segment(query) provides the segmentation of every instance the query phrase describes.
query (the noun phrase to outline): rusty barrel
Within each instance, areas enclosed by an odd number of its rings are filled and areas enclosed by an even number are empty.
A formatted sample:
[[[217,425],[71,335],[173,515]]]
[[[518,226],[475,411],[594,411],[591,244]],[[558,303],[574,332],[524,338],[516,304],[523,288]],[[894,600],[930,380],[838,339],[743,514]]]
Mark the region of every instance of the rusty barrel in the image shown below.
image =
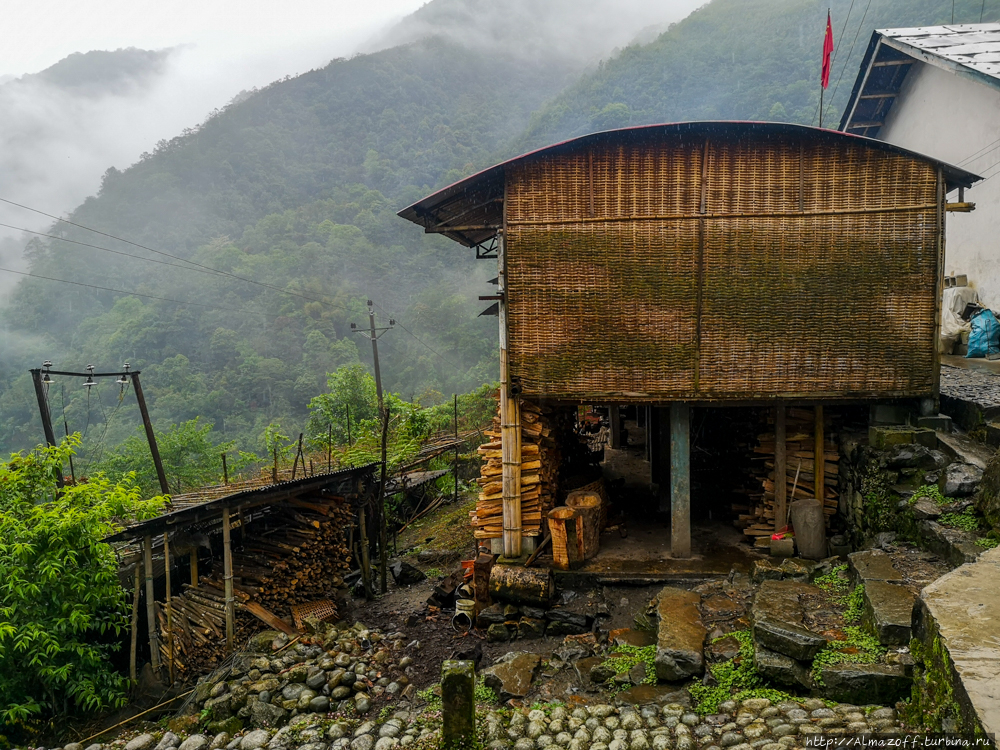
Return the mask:
[[[598,493],[587,491],[579,490],[570,493],[567,497],[566,506],[574,509],[580,517],[581,521],[584,544],[584,559],[589,559],[598,553],[600,545],[601,519],[603,501]]]

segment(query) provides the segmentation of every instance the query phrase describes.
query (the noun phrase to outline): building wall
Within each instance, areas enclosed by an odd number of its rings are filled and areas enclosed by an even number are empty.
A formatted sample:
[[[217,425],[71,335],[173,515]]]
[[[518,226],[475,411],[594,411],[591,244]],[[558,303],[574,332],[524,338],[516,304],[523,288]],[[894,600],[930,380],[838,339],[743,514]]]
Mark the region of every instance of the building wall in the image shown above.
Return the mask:
[[[600,402],[741,401],[777,398],[877,398],[932,395],[936,384],[935,303],[938,262],[936,167],[925,160],[882,150],[850,138],[728,138],[721,135],[584,148],[527,161],[507,170],[505,231],[510,370],[527,396]]]
[[[989,178],[966,191],[966,200],[977,203],[976,210],[970,214],[949,213],[946,220],[946,274],[968,274],[970,285],[976,288],[983,303],[995,310],[1000,310],[1000,178],[992,179],[987,176],[1000,172],[1000,90],[924,63],[917,63],[910,71],[879,135],[880,139],[959,166]],[[957,201],[957,193],[951,193],[948,200]],[[970,158],[982,150],[982,155]]]

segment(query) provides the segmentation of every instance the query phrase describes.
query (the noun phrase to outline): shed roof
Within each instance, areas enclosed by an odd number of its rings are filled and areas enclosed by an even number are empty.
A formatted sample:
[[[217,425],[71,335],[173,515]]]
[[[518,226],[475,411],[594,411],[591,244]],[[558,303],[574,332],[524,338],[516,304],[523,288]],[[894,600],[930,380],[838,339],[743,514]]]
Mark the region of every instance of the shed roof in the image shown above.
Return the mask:
[[[168,531],[173,531],[220,516],[224,508],[250,508],[266,505],[290,498],[308,491],[319,491],[347,478],[360,476],[373,472],[375,463],[322,474],[318,474],[294,480],[281,482],[238,492],[201,503],[186,505],[151,519],[131,525],[119,532],[106,538],[106,542],[126,541],[149,535],[155,536]]]
[[[876,138],[909,71],[915,62],[923,62],[994,88],[1000,88],[1000,23],[985,23],[874,30],[839,127],[843,131]]]
[[[567,152],[594,145],[633,145],[660,140],[666,137],[710,138],[714,136],[727,138],[752,136],[764,139],[793,136],[820,142],[852,141],[874,149],[912,156],[940,166],[943,170],[949,191],[959,187],[969,187],[980,178],[972,173],[941,161],[886,142],[838,131],[785,123],[730,121],[701,121],[638,126],[599,132],[581,136],[526,153],[495,165],[446,187],[399,211],[397,215],[424,227],[426,233],[441,233],[467,247],[477,246],[491,239],[501,226],[503,217],[504,175],[506,168],[519,163]]]

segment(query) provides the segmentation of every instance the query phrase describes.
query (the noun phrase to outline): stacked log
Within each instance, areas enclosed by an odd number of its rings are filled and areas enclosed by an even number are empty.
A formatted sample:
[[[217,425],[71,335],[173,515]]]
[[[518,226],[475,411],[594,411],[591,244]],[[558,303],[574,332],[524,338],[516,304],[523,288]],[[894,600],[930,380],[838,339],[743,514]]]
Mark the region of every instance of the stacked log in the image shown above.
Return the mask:
[[[558,496],[558,476],[562,455],[557,439],[557,417],[548,407],[541,407],[528,401],[520,400],[521,426],[521,521],[523,535],[537,535],[541,533],[543,517],[555,506]],[[491,429],[484,432],[489,441],[478,449],[483,461],[479,483],[481,490],[475,511],[470,514],[476,539],[501,538],[503,529],[502,510],[502,454],[499,409]]]
[[[291,619],[291,606],[331,597],[343,584],[343,573],[350,569],[351,555],[345,534],[353,524],[353,513],[348,502],[326,498],[295,498],[272,506],[267,516],[249,525],[242,535],[236,530],[232,552],[237,644],[261,627],[261,622],[242,608],[252,603],[262,606],[279,617]],[[225,650],[225,596],[221,568],[217,572],[200,578],[197,586],[185,584],[183,592],[171,598],[175,679],[209,670],[221,663]],[[156,602],[161,654],[164,665],[170,661],[166,605]]]
[[[834,431],[828,421],[825,429],[823,479],[819,495],[814,480],[815,448],[815,419],[813,410],[808,408],[788,408],[786,419],[786,497],[789,504],[795,500],[813,498],[822,499],[827,520],[836,513],[838,505],[839,453],[833,438]],[[753,450],[757,458],[752,476],[752,486],[748,492],[749,506],[733,506],[739,514],[735,523],[749,537],[767,536],[775,532],[775,434],[772,414],[769,418],[766,430],[757,436],[757,445]]]

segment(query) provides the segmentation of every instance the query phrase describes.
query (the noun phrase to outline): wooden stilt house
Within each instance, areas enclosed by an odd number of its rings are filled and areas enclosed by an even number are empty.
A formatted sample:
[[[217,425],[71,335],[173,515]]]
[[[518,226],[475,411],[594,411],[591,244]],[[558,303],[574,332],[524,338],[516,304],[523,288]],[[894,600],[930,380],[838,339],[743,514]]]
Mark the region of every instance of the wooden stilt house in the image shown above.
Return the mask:
[[[509,557],[521,554],[519,395],[547,402],[650,405],[669,408],[672,551],[678,558],[690,555],[689,408],[700,405],[776,404],[781,426],[785,403],[814,406],[821,426],[823,404],[894,398],[935,399],[938,391],[939,365],[936,342],[941,294],[946,194],[980,179],[969,172],[886,143],[827,130],[778,123],[706,122],[637,127],[583,136],[506,161],[434,193],[400,212],[403,217],[499,262],[504,550]],[[823,465],[822,426],[817,429],[817,465]],[[777,503],[784,514],[784,482]]]

